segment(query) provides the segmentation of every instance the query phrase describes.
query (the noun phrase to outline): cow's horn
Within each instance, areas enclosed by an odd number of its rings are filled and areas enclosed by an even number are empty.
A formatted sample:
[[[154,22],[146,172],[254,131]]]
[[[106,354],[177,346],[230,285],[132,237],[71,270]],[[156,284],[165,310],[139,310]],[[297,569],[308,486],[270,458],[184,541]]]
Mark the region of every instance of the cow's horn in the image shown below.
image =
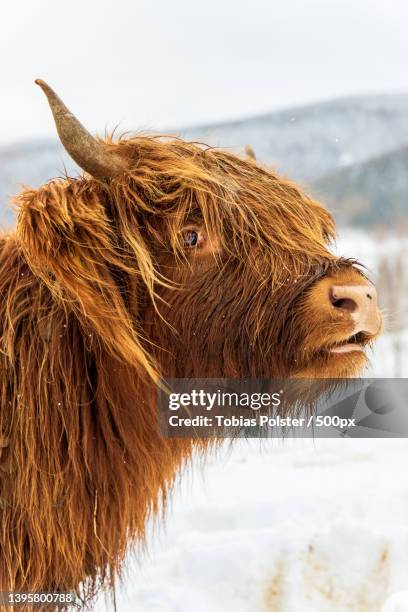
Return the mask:
[[[125,165],[124,160],[108,151],[103,144],[99,142],[92,136],[69,110],[58,96],[48,84],[38,78],[35,83],[40,86],[46,95],[53,114],[59,137],[65,149],[76,163],[84,170],[92,176],[101,179],[113,178],[125,170]]]

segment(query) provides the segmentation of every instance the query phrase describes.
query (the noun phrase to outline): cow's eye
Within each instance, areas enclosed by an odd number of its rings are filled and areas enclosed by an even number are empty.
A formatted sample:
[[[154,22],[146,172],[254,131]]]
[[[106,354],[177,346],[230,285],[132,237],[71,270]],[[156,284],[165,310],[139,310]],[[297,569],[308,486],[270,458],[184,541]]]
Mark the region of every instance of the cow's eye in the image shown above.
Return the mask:
[[[204,245],[205,239],[202,232],[196,229],[191,228],[187,229],[183,232],[183,243],[186,248],[192,248],[190,249],[199,248]]]
[[[198,232],[194,230],[189,230],[184,233],[184,246],[189,247],[193,247],[197,246],[199,237]]]

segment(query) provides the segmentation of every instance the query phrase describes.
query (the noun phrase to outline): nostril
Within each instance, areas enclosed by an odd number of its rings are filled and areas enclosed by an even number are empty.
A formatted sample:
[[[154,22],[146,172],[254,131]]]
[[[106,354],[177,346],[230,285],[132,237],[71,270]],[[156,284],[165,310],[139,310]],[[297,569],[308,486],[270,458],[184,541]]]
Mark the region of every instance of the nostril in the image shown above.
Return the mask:
[[[330,299],[331,303],[334,308],[353,313],[358,310],[358,303],[353,298],[346,296],[341,296],[341,291],[337,292],[333,287],[330,293]]]

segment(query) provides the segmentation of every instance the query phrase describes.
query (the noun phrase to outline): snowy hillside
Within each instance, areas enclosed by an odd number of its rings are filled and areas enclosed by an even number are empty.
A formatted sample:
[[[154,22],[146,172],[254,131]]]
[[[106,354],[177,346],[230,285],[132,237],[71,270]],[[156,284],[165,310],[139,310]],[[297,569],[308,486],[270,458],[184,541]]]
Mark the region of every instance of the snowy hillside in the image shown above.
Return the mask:
[[[407,223],[408,219],[408,147],[406,146],[367,161],[351,165],[322,177],[314,183],[313,190],[336,216],[337,222],[343,225],[358,224],[364,226],[375,224],[380,224],[393,227],[400,223]]]
[[[408,612],[408,440],[327,440],[317,439],[280,442],[251,440],[229,447],[227,443],[218,457],[211,457],[204,467],[198,463],[187,469],[176,486],[165,524],[152,524],[147,554],[137,552],[129,556],[126,581],[117,590],[117,609],[121,612],[316,612]],[[378,280],[380,266],[384,256],[392,263],[408,248],[408,242],[389,238],[374,240],[361,232],[352,231],[344,234],[336,247],[339,254],[356,256],[367,265],[372,276]],[[397,331],[392,319],[387,324],[395,329],[379,342],[372,356],[372,374],[379,377],[395,376],[395,339],[398,334],[404,356],[401,374],[408,377],[408,320],[405,330]],[[112,603],[100,597],[96,612],[113,611]]]
[[[251,144],[262,161],[274,165],[282,172],[287,173],[299,180],[309,182],[318,177],[347,165],[362,162],[381,154],[398,148],[408,142],[408,95],[379,95],[346,98],[289,109],[239,121],[180,130],[181,135],[188,139],[198,139],[216,146],[229,147],[242,150],[247,143]]]
[[[64,175],[66,169],[67,174],[75,175],[76,167],[74,163],[65,152],[62,146],[56,141],[34,141],[26,143],[18,143],[0,148],[0,221],[3,225],[12,226],[15,221],[15,215],[10,203],[11,197],[17,194],[23,185],[37,187],[51,178]]]

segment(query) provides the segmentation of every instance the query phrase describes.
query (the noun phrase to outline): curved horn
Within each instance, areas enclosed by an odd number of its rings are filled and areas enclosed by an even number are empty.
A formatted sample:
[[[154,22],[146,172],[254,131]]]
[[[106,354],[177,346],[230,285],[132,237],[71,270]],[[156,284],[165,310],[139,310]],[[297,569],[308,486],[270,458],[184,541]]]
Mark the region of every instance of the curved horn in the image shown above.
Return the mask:
[[[84,170],[92,176],[102,179],[112,178],[125,170],[125,165],[124,160],[115,155],[108,152],[105,147],[92,136],[68,109],[62,101],[48,84],[38,78],[35,83],[41,87],[47,97],[51,110],[53,114],[59,137],[65,149],[75,162]]]

